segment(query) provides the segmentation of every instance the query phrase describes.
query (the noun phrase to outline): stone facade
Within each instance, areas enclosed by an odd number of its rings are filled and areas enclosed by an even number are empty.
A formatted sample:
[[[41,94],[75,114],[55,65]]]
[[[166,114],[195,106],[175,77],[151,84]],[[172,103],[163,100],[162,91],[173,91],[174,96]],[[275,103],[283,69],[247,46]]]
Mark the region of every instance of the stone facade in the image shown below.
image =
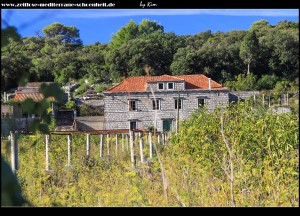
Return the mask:
[[[163,131],[163,121],[169,119],[172,123],[171,127],[174,129],[177,117],[177,109],[175,109],[175,101],[179,97],[182,101],[182,106],[179,110],[179,120],[186,120],[198,107],[198,98],[204,99],[208,110],[213,110],[218,106],[224,106],[228,105],[229,99],[229,92],[226,90],[217,90],[189,91],[180,90],[182,91],[155,91],[155,98],[160,101],[160,110],[153,110],[153,101],[154,97],[150,91],[146,92],[116,93],[105,93],[104,105],[104,113],[105,129],[130,129],[130,122],[136,122],[137,129],[147,129],[154,126],[155,114],[156,112],[156,127],[158,131]],[[131,99],[136,101],[137,110],[129,111],[129,102]]]
[[[232,101],[244,100],[259,93],[258,91],[233,92],[229,92],[227,88],[205,76],[201,74],[196,74],[192,75],[169,76],[171,75],[154,76],[128,77],[119,84],[104,92],[104,129],[110,130],[113,129],[141,129],[147,130],[151,128],[155,128],[159,131],[170,130],[175,130],[177,119],[181,120],[185,120],[197,109],[202,106],[211,111],[218,107],[225,107]],[[155,109],[154,98],[158,101],[158,109]],[[176,107],[178,99],[181,101],[179,109]]]

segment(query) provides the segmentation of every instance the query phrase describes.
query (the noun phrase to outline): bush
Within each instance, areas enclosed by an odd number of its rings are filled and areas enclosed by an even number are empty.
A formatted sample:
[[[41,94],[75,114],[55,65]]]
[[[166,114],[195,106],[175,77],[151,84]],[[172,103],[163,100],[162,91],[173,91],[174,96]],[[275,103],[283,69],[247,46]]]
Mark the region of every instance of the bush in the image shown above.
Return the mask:
[[[225,82],[225,86],[229,88],[230,90],[237,91],[247,91],[256,90],[257,88],[256,82],[257,78],[254,74],[251,73],[247,75],[241,74],[240,74],[237,76],[236,76],[234,81],[229,81]]]
[[[254,109],[247,101],[244,103],[239,103],[223,110],[216,110],[211,113],[204,110],[199,110],[180,126],[180,130],[177,136],[173,136],[172,140],[177,147],[174,159],[183,154],[189,154],[198,164],[199,168],[214,178],[229,184],[230,180],[227,174],[230,173],[230,155],[225,143],[232,149],[233,158],[234,194],[240,205],[257,205],[261,206],[268,205],[277,205],[280,203],[286,203],[282,205],[298,205],[298,200],[299,195],[298,191],[299,165],[298,159],[299,137],[299,114],[288,113],[277,115],[276,113],[262,109]],[[221,116],[223,116],[224,122],[224,138],[221,132]],[[242,197],[245,190],[248,191],[246,196],[250,203],[244,202]],[[280,193],[276,188],[280,188]],[[226,192],[229,193],[229,187]]]
[[[76,96],[81,95],[87,91],[89,87],[89,85],[84,83],[85,84],[79,85],[81,86],[77,88],[75,92],[75,94]]]
[[[102,92],[109,88],[111,86],[104,84],[96,84],[94,87],[95,91],[100,93],[101,92]]]
[[[257,82],[258,91],[259,90],[270,90],[274,88],[276,84],[277,80],[278,82],[278,77],[276,75],[272,74],[273,75],[263,75]]]
[[[86,104],[84,104],[80,107],[79,111],[79,115],[82,116],[101,116],[105,113],[104,112],[103,108],[90,106]]]
[[[75,109],[76,104],[74,100],[70,100],[72,101],[68,101],[65,105],[66,108],[71,109]]]

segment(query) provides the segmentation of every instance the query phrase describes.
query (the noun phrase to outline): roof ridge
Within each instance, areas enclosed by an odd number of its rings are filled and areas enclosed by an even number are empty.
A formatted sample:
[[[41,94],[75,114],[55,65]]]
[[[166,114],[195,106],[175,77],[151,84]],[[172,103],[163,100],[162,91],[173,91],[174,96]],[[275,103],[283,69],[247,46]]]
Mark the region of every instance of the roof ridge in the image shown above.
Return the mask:
[[[122,81],[114,86],[106,90],[105,92],[143,92],[147,91],[147,83],[158,82],[178,82],[178,81],[187,83],[186,84],[186,90],[193,89],[203,90],[208,89],[209,85],[209,80],[211,80],[211,88],[219,89],[224,87],[223,85],[208,77],[203,74],[197,73],[199,74],[179,75],[173,75],[165,74],[157,76],[148,76],[150,75],[142,76],[130,76],[126,78]]]
[[[166,76],[174,78],[179,80],[184,81],[184,79],[179,78],[175,75],[171,75],[165,74],[160,76]]]

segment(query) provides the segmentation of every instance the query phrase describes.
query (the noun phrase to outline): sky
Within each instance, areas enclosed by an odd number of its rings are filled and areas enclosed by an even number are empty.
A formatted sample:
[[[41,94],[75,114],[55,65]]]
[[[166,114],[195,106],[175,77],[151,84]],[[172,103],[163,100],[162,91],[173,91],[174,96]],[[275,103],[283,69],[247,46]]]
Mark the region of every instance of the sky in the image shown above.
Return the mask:
[[[164,27],[165,32],[173,32],[177,35],[193,35],[210,29],[213,33],[218,31],[225,32],[233,30],[248,30],[254,22],[263,19],[268,21],[271,25],[275,25],[279,22],[285,20],[299,22],[299,9],[1,9],[2,28],[8,25],[16,26],[19,34],[23,37],[35,36],[39,35],[43,36],[42,29],[46,26],[54,22],[58,22],[68,26],[75,26],[80,32],[80,37],[85,45],[93,44],[97,42],[104,43],[109,43],[113,34],[116,34],[118,30],[127,24],[132,19],[137,25],[144,19],[154,20]]]

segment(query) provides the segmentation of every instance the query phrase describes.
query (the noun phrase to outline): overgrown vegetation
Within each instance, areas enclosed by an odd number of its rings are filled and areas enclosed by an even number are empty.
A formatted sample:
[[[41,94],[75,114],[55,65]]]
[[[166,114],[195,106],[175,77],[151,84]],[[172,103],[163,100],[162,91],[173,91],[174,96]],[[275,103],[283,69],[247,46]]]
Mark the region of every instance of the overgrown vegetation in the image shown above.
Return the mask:
[[[90,160],[86,161],[85,135],[73,135],[73,149],[72,160],[70,169],[66,168],[67,160],[67,136],[52,136],[52,141],[50,147],[50,172],[45,172],[45,146],[43,136],[39,134],[32,136],[21,136],[19,140],[20,156],[20,169],[17,174],[25,196],[34,206],[233,206],[299,206],[299,115],[289,113],[278,115],[258,106],[254,107],[247,102],[231,106],[231,108],[209,112],[204,109],[199,110],[186,121],[181,124],[177,135],[173,135],[167,146],[156,145],[164,169],[165,183],[163,187],[161,166],[155,153],[149,166],[137,164],[137,169],[131,169],[130,154],[124,141],[125,152],[122,152],[120,136],[118,154],[115,153],[115,137],[110,137],[110,156],[107,156],[106,141],[104,152],[105,158],[99,158],[99,136],[91,136],[92,147]],[[2,141],[2,153],[6,160],[10,161],[8,142]],[[145,144],[144,157],[149,158],[149,146]],[[138,141],[135,141],[135,153],[139,161]],[[229,152],[224,140],[232,151],[229,158]],[[223,120],[223,137],[221,127],[221,116]],[[230,176],[233,175],[232,194]],[[229,165],[232,161],[233,166],[232,173]],[[164,192],[166,188],[167,200]]]

